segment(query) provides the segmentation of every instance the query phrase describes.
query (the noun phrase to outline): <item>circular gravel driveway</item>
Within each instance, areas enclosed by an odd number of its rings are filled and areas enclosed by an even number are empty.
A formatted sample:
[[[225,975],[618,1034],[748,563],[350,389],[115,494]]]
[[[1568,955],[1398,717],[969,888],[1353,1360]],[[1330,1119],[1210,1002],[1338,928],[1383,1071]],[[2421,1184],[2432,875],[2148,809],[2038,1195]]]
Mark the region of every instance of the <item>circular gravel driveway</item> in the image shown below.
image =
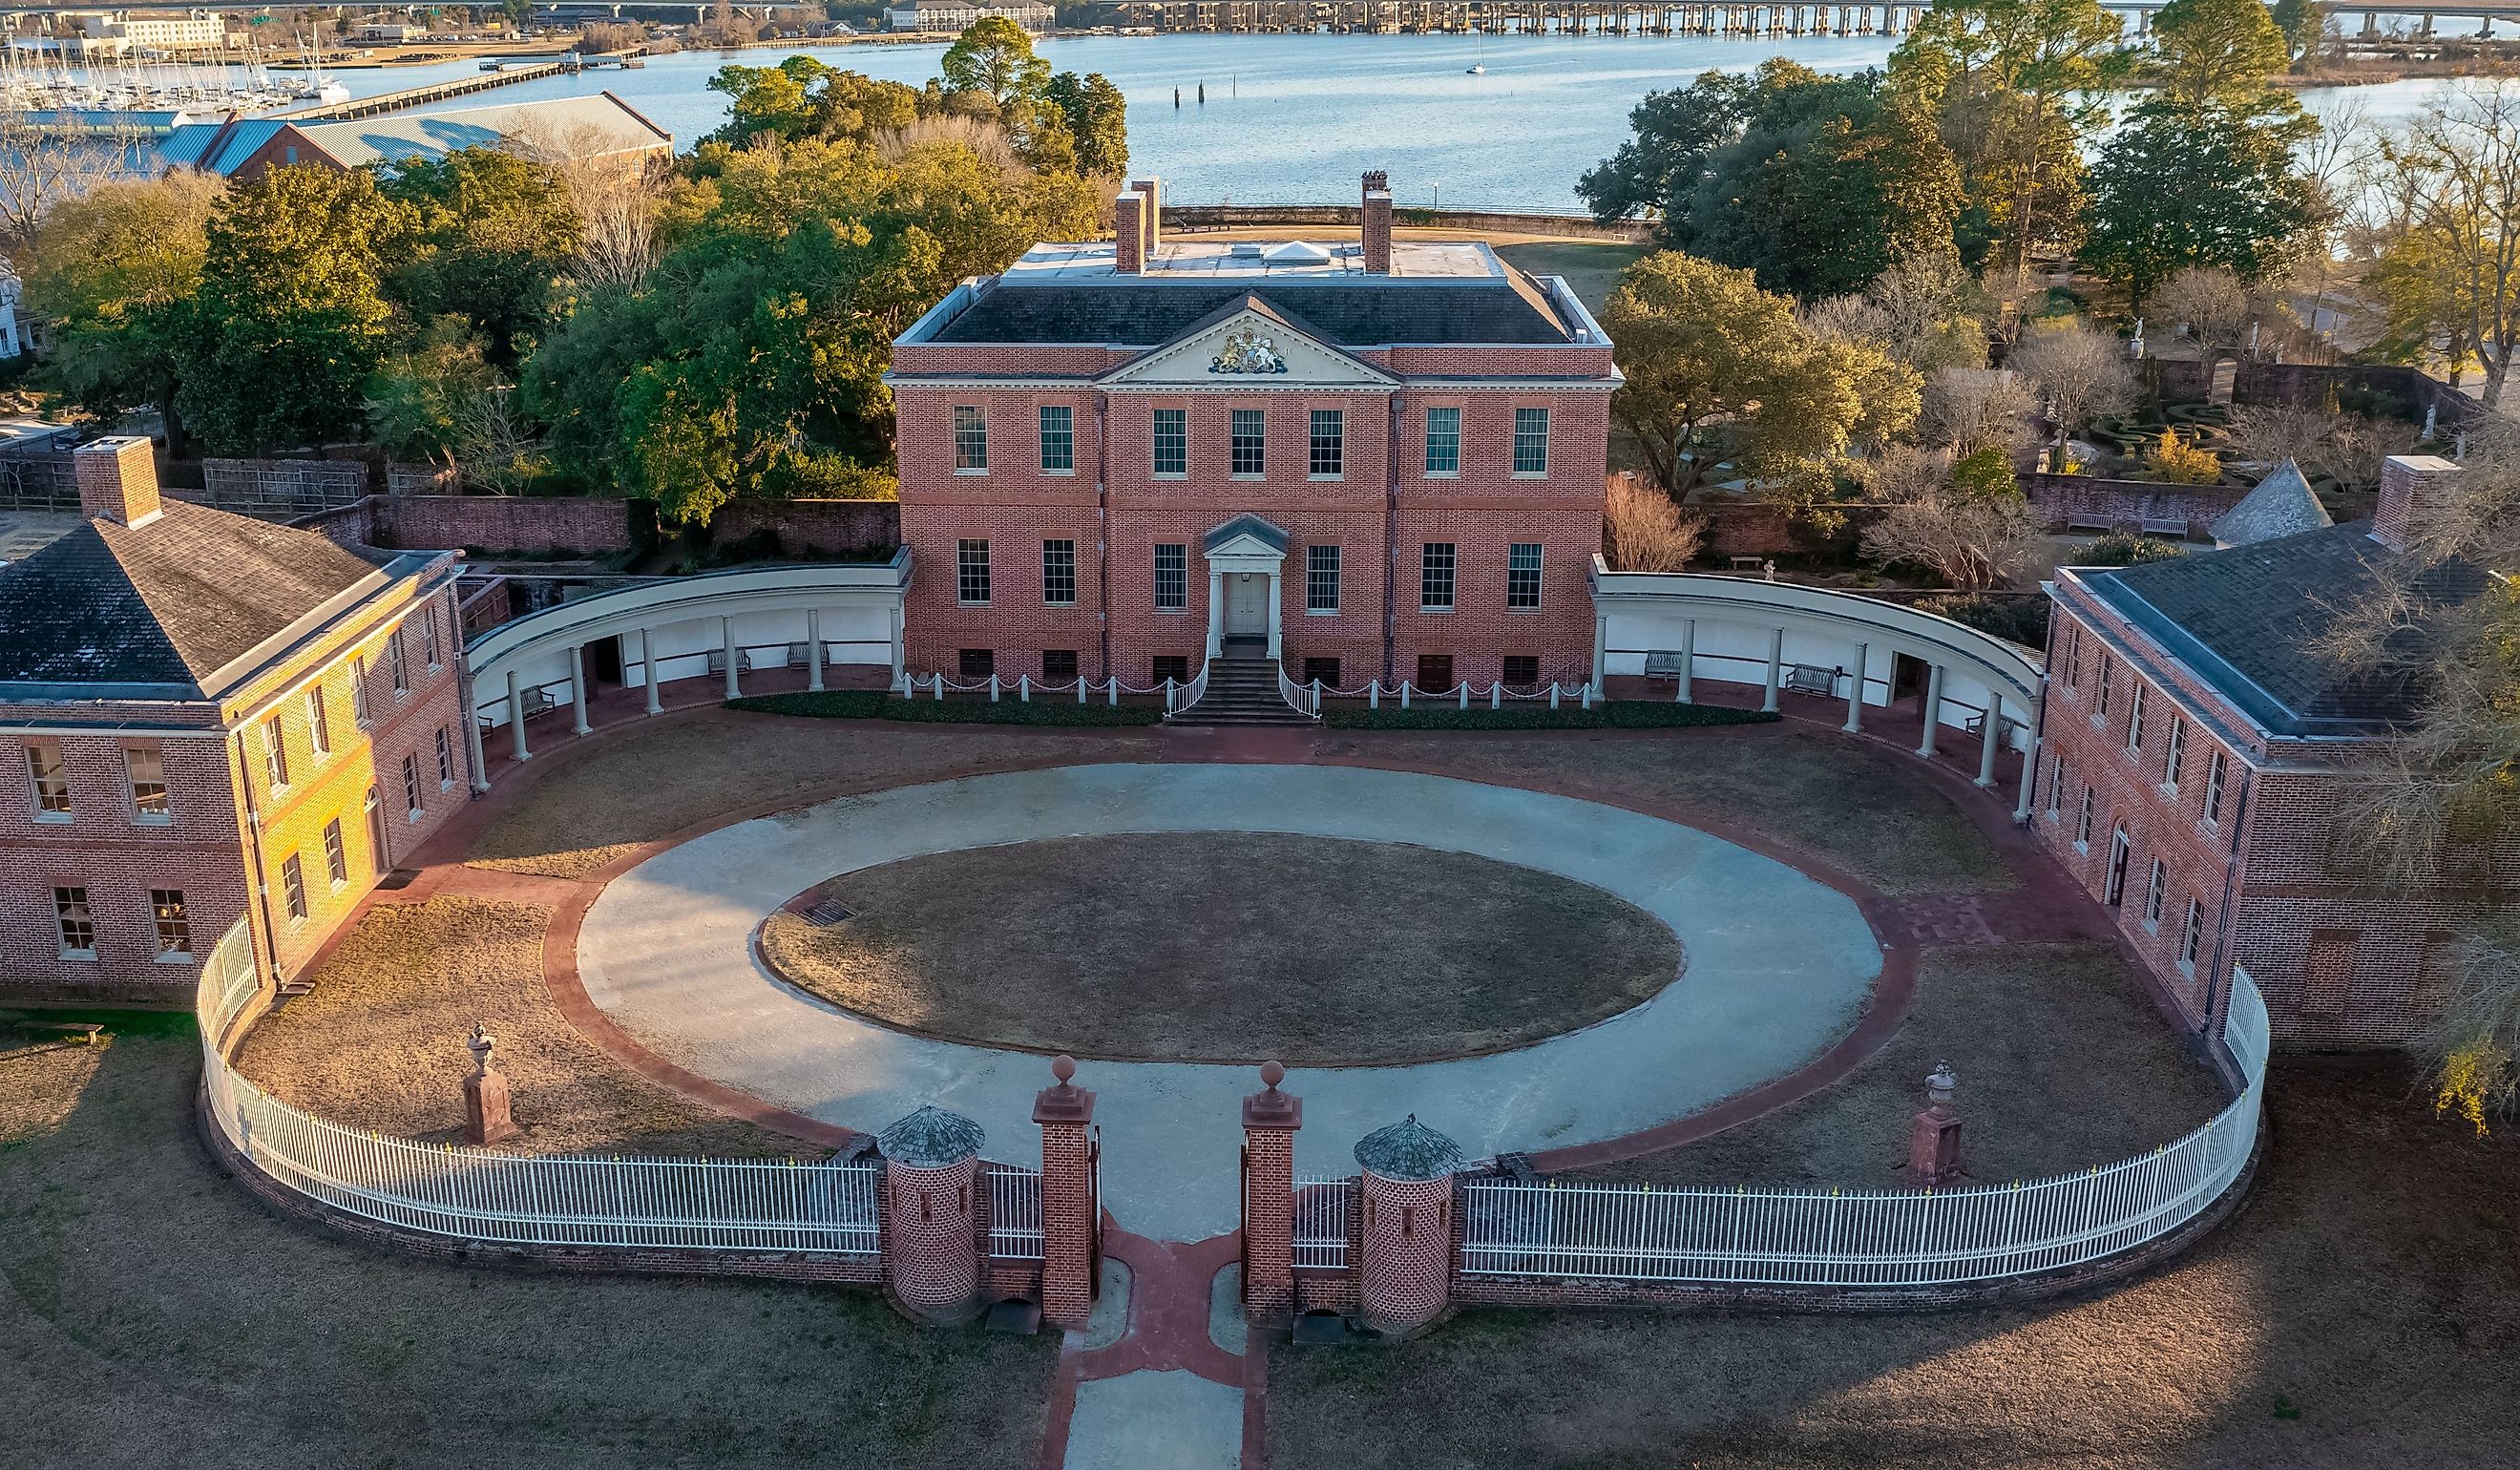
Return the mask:
[[[753,958],[750,935],[787,899],[833,875],[927,854],[999,844],[1149,831],[1268,832],[1412,844],[1520,865],[1601,888],[1670,925],[1688,958],[1685,975],[1645,1002],[1599,1023],[1508,1051],[1397,1067],[1297,1069],[1285,1086],[1306,1102],[1295,1161],[1300,1175],[1353,1173],[1348,1149],[1364,1135],[1412,1111],[1476,1157],[1612,1139],[1674,1121],[1811,1062],[1854,1025],[1882,964],[1882,949],[1852,899],[1776,860],[1680,824],[1600,803],[1431,776],[1341,766],[1081,765],[899,787],[731,824],[660,852],[611,881],[587,913],[576,941],[579,977],[591,1001],[642,1046],[702,1077],[823,1121],[872,1134],[925,1102],[964,1112],[984,1126],[991,1158],[1037,1163],[1032,1096],[1051,1080],[1040,1056],[906,1035],[855,1017],[781,983]],[[1106,1207],[1127,1229],[1157,1238],[1196,1240],[1236,1228],[1239,1098],[1258,1087],[1250,1067],[1163,1062],[1091,1062],[1076,1080],[1099,1092]]]

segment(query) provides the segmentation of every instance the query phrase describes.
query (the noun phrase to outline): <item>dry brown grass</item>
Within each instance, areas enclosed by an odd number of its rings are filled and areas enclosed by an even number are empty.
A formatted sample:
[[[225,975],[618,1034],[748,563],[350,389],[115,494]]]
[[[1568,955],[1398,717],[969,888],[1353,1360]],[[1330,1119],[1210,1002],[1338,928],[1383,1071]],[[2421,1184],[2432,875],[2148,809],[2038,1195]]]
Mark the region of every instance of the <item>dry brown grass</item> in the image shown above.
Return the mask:
[[[1474,734],[1365,736],[1322,747],[1378,758],[1427,762],[1508,783],[1537,781],[1608,800],[1662,801],[1693,805],[1796,846],[1892,895],[2002,891],[2018,886],[2007,865],[1970,818],[1908,760],[1821,732],[1765,727],[1738,736],[1694,730],[1677,736],[1568,739]]]
[[[1142,759],[1148,738],[1143,732],[1066,735],[1006,730],[953,730],[760,716],[732,716],[617,735],[536,782],[477,838],[464,860],[476,866],[567,878],[589,874],[643,844],[721,815],[842,786],[876,786],[948,777],[1002,763],[1064,757],[1080,761]]]
[[[58,1076],[40,1093],[44,1110],[68,1116],[56,1132],[0,1150],[0,1462],[16,1470],[400,1470],[428,1465],[536,1466],[556,1470],[781,1470],[809,1465],[948,1470],[1033,1462],[1058,1341],[930,1330],[898,1319],[872,1292],[732,1280],[545,1273],[424,1263],[278,1219],[220,1173],[198,1140],[193,1114],[200,1051],[192,1037],[121,1036],[83,1086]]]
[[[524,1133],[502,1147],[529,1153],[605,1152],[729,1157],[821,1156],[827,1150],[686,1101],[616,1064],[572,1028],[551,1001],[542,976],[543,908],[442,896],[419,905],[378,907],[365,915],[315,974],[315,993],[289,1002],[250,1030],[236,1057],[238,1070],[285,1099],[337,1122],[405,1136],[456,1142],[464,1125],[461,1080],[472,1070],[466,1040],[474,1021],[484,1022],[497,1043],[495,1064],[510,1080],[514,1116]]]
[[[105,1055],[105,1046],[15,1037],[0,1027],[0,1146],[55,1132],[66,1121],[71,1102],[85,1090]]]
[[[2087,943],[1943,948],[1927,951],[1920,960],[1917,997],[1903,1026],[1873,1058],[1847,1079],[1813,1096],[1703,1141],[1565,1177],[1685,1185],[1777,1184],[1901,1188],[1910,1121],[1925,1102],[1922,1081],[1938,1061],[1950,1060],[1960,1079],[1963,1166],[1977,1181],[2002,1182],[2115,1161],[2173,1140],[2218,1112],[2229,1099],[2214,1075],[2166,1025],[2133,969],[2113,946]]]
[[[982,848],[920,858],[845,875],[824,889],[856,915],[828,929],[783,913],[764,929],[764,954],[800,987],[891,1025],[965,1040],[1097,1056],[1324,1064],[1419,1059],[1523,1045],[1641,1004],[1676,975],[1679,942],[1659,920],[1597,888],[1489,859],[1408,846],[1271,834],[1146,833]]]
[[[2480,1141],[2411,1101],[2404,1073],[2335,1063],[2279,1063],[2272,1086],[2272,1146],[2255,1196],[2238,1217],[2172,1269],[2098,1298],[2009,1310],[1864,1317],[1473,1311],[1398,1352],[1273,1351],[1268,1417],[1273,1464],[1369,1463],[1394,1470],[1817,1467],[2072,1467],[2078,1470],[2305,1470],[2508,1464],[2520,1432],[2520,1145],[2507,1136]]]

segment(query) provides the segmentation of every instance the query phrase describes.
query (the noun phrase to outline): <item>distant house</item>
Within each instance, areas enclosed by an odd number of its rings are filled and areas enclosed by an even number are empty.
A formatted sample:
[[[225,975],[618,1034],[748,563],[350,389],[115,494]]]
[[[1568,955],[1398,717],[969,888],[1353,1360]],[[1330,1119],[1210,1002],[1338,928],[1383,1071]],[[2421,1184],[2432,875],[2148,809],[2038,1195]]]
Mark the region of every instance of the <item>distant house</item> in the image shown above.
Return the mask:
[[[1056,22],[1050,5],[1034,3],[994,5],[969,3],[966,0],[916,0],[911,4],[890,7],[884,13],[888,27],[895,32],[959,32],[986,18],[1004,17],[1029,31],[1049,30]]]
[[[156,148],[163,168],[191,167],[230,178],[249,178],[269,168],[303,163],[345,170],[371,164],[390,167],[416,158],[433,160],[467,148],[503,148],[570,160],[612,159],[631,167],[671,157],[673,137],[608,90],[593,96],[435,111],[416,111],[370,118],[331,120],[233,116],[219,121],[176,126]]]

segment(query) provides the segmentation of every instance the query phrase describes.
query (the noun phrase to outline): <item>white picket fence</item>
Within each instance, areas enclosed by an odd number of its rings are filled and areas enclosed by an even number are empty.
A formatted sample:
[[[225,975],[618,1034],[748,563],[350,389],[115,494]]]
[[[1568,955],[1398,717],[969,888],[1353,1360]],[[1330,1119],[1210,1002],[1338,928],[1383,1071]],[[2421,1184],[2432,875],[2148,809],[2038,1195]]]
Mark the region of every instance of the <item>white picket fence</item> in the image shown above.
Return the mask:
[[[481,1242],[587,1247],[659,1247],[788,1252],[873,1258],[878,1254],[878,1164],[511,1155],[474,1147],[431,1144],[340,1127],[280,1101],[232,1070],[217,1045],[237,990],[234,971],[241,962],[251,995],[251,951],[242,923],[223,937],[202,969],[196,1005],[203,1040],[204,1093],[211,1119],[228,1142],[269,1178],[344,1213],[426,1233]]]
[[[1462,1186],[1465,1275],[1576,1277],[1650,1282],[1853,1286],[1922,1286],[2006,1278],[2092,1261],[2152,1241],[2196,1218],[2237,1180],[2254,1147],[2263,1100],[2270,1033],[2266,1003],[2245,972],[2235,972],[2224,1036],[2246,1083],[2237,1098],[2208,1124],[2151,1153],[2079,1173],[2002,1185],[1908,1192],[1668,1189],[1480,1182]]]

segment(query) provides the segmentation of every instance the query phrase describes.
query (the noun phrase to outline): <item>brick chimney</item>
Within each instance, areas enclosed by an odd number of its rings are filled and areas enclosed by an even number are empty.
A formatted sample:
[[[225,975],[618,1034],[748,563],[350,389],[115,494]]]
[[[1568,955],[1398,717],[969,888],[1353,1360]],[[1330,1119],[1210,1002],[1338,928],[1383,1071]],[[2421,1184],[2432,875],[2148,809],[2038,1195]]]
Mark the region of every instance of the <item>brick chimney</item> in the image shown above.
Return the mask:
[[[1389,274],[1391,270],[1393,207],[1386,171],[1376,169],[1363,174],[1362,226],[1364,269],[1371,274]]]
[[[1115,270],[1121,274],[1137,275],[1143,273],[1146,254],[1145,196],[1133,189],[1118,194],[1115,200]]]
[[[1153,177],[1131,180],[1129,187],[1143,196],[1143,262],[1152,264],[1161,242],[1160,229],[1161,192],[1160,179]]]
[[[107,436],[73,451],[74,476],[79,489],[83,516],[106,519],[136,529],[147,525],[162,513],[152,441],[145,435]]]
[[[2454,462],[2436,456],[2390,456],[2384,461],[2375,516],[2369,535],[2386,546],[2401,550],[2419,538],[2436,519],[2452,489],[2451,477],[2459,468]]]

